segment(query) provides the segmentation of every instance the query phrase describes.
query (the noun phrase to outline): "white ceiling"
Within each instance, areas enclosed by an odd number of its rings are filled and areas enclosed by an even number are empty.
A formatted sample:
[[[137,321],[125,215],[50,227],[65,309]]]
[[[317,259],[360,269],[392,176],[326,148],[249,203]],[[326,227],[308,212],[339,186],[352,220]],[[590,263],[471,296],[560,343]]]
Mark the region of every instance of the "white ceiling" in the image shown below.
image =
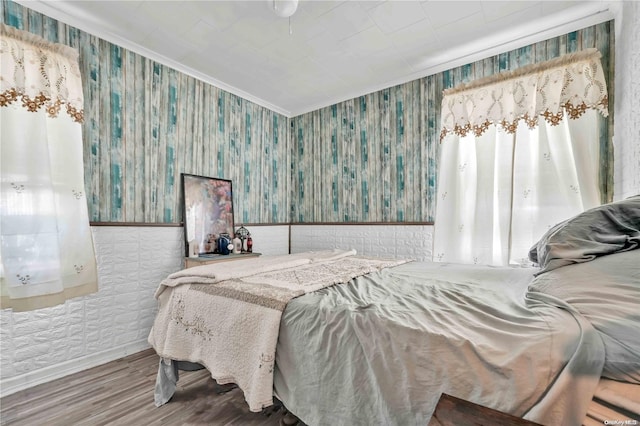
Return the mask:
[[[602,0],[548,1],[374,1],[300,0],[297,11],[291,18],[291,35],[287,18],[278,17],[271,8],[274,0],[228,1],[91,0],[73,1],[17,0],[23,5],[210,83],[216,86],[290,117],[522,46],[610,19],[612,2]]]

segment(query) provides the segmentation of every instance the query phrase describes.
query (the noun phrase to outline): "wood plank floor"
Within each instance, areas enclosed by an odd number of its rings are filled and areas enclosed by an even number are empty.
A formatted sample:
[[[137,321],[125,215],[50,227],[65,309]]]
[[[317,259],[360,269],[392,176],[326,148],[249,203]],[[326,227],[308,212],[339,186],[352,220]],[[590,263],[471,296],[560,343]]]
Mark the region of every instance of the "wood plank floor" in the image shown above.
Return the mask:
[[[290,417],[285,417],[286,410],[282,408],[274,412],[250,413],[241,391],[237,388],[222,394],[216,392],[219,388],[206,370],[192,371],[181,371],[177,391],[170,402],[160,407],[154,406],[153,393],[159,359],[152,348],[112,362],[13,394],[0,399],[0,425],[59,425],[63,426],[78,425],[96,426],[103,425],[125,425],[130,426],[149,425],[280,425],[282,420],[291,425]]]

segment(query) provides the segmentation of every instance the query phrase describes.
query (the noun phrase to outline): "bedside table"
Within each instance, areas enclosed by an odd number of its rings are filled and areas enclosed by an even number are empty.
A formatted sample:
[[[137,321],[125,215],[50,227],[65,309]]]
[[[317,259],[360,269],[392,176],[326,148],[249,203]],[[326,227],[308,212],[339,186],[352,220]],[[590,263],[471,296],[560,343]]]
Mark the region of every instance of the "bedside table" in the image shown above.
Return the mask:
[[[185,259],[185,269],[187,268],[199,266],[214,263],[230,261],[238,260],[248,258],[260,257],[261,253],[252,252],[252,253],[231,254],[227,255],[211,255],[196,257],[195,258],[187,257]]]
[[[461,425],[476,426],[500,425],[503,426],[542,426],[537,423],[530,421],[464,400],[442,393],[428,426],[457,426]]]

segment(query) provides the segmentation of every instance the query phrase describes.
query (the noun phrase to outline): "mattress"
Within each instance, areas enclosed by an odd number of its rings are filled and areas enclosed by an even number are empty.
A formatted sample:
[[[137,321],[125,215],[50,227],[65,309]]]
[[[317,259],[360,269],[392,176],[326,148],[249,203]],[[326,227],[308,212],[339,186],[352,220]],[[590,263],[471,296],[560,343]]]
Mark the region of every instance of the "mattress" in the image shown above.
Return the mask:
[[[533,298],[526,296],[533,269],[431,263],[409,263],[358,278],[345,285],[338,285],[291,300],[283,313],[277,350],[273,390],[289,410],[307,424],[398,425],[427,425],[439,397],[443,393],[545,424],[580,425],[600,376],[604,355],[603,344],[588,322],[568,305],[561,309],[547,302],[543,293]]]

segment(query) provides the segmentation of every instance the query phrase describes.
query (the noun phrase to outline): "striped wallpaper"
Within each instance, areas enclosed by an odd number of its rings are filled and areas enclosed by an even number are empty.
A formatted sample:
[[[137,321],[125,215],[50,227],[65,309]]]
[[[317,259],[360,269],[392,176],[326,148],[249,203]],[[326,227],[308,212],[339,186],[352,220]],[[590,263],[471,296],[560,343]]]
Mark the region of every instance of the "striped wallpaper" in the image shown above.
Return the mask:
[[[547,60],[563,54],[591,47],[599,48],[609,81],[613,82],[613,23],[605,23],[311,112],[291,119],[7,0],[0,0],[2,22],[79,49],[85,96],[85,175],[91,221],[181,223],[180,172],[231,179],[233,183],[236,223],[385,222],[417,222],[434,221],[441,95],[443,89],[502,71]],[[603,125],[602,135],[604,164],[611,164],[608,129]],[[605,189],[612,184],[610,173],[606,171]]]

